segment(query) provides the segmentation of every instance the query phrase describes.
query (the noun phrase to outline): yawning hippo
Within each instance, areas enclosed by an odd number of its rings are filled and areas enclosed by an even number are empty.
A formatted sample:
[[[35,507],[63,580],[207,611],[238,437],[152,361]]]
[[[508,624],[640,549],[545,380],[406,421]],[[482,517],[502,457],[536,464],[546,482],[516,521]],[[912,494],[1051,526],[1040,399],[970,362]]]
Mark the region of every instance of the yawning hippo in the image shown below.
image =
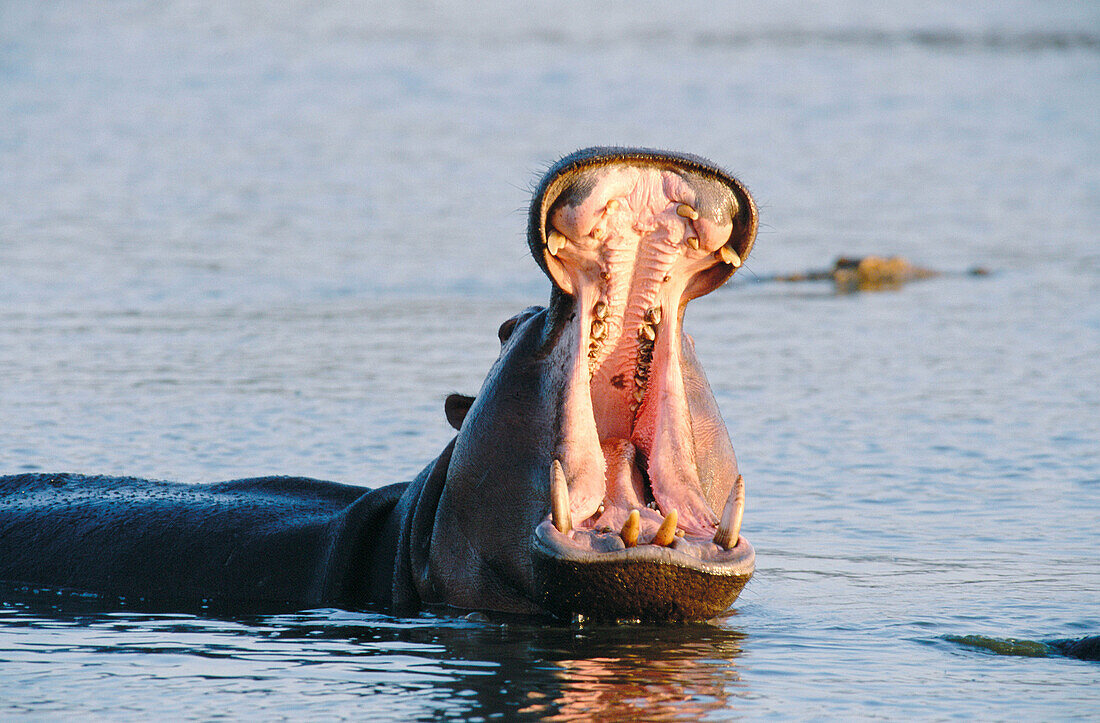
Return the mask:
[[[729,608],[754,570],[754,549],[739,533],[745,492],[726,428],[682,322],[686,303],[724,284],[754,245],[757,211],[745,187],[721,169],[695,156],[640,149],[592,148],[569,155],[550,168],[535,192],[529,213],[528,241],[533,257],[553,282],[549,305],[525,310],[500,326],[501,352],[475,399],[451,396],[446,413],[459,434],[415,480],[374,490],[301,478],[276,477],[197,485],[61,474],[31,474],[0,478],[0,580],[27,585],[71,588],[186,607],[197,603],[258,608],[381,605],[401,613],[423,605],[608,619],[707,619]]]

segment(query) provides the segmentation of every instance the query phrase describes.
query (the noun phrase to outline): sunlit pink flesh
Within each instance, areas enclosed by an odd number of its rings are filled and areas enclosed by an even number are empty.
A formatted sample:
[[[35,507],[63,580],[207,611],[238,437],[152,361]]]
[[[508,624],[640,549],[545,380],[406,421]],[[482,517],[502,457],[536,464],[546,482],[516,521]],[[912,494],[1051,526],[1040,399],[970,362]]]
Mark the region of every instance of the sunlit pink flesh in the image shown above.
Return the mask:
[[[668,512],[678,511],[678,528],[693,538],[712,538],[718,521],[701,488],[691,440],[692,431],[681,369],[682,317],[685,291],[694,276],[722,261],[717,251],[729,240],[732,229],[728,214],[718,222],[696,211],[696,189],[682,174],[656,167],[616,165],[590,169],[583,180],[592,190],[576,206],[564,205],[552,211],[548,223],[547,264],[556,283],[576,299],[575,315],[565,333],[570,342],[560,361],[568,370],[561,448],[557,450],[569,481],[570,511],[575,528],[582,530],[620,529],[632,509],[641,509],[641,543],[650,542]]]

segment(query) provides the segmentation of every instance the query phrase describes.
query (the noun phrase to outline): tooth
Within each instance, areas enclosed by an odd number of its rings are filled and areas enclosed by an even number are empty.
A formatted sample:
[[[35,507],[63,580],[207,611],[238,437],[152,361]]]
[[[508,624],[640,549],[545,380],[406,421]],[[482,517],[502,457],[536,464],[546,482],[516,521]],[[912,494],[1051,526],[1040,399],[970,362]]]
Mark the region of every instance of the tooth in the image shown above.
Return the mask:
[[[606,333],[606,324],[602,321],[596,318],[591,325],[591,337],[598,339],[603,339]]]
[[[738,254],[731,249],[728,245],[723,245],[716,253],[717,258],[722,262],[731,265],[735,268],[740,268],[742,261]]]
[[[698,237],[690,236],[686,238],[686,242],[693,250],[697,250],[700,248],[699,241]]]
[[[678,514],[675,509],[669,512],[660,526],[652,541],[652,544],[663,547],[671,544],[676,535],[677,528]]]
[[[721,521],[713,541],[721,547],[728,550],[736,546],[738,541],[744,506],[745,493],[743,477],[739,474],[734,483],[722,514]]]
[[[551,255],[556,256],[566,244],[568,240],[565,236],[556,230],[552,230],[547,239],[547,248]]]
[[[645,320],[653,325],[659,325],[662,318],[662,312],[660,307],[652,307],[645,313]]]
[[[552,511],[552,521],[556,529],[563,534],[568,534],[572,528],[569,495],[565,475],[559,459],[554,459],[551,468],[551,476],[550,492]]]
[[[605,235],[605,231],[598,227],[594,227],[591,233],[592,238],[598,241],[602,241]]]
[[[608,315],[608,305],[603,301],[597,301],[593,309],[593,314],[597,319],[604,320]]]
[[[688,204],[679,204],[676,210],[677,214],[682,217],[694,221],[699,219],[699,215],[697,211]]]
[[[636,508],[629,513],[620,533],[626,547],[633,547],[637,545],[638,539],[640,532],[640,514]]]
[[[639,327],[638,335],[639,339],[644,339],[650,341],[654,341],[656,337],[656,331],[652,326],[643,324],[643,325]]]
[[[640,406],[640,402],[631,402],[629,406],[630,410],[632,413],[637,411]]]
[[[644,399],[644,393],[645,395],[644,389],[640,388],[635,388],[633,395],[634,400],[639,403]]]

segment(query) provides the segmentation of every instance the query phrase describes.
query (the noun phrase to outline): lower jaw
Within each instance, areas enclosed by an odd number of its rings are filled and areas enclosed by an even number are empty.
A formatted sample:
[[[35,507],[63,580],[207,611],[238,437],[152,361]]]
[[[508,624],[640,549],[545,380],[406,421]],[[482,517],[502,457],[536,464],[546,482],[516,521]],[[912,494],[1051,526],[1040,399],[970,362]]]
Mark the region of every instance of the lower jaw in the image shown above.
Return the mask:
[[[612,552],[595,552],[569,546],[540,524],[533,539],[534,565],[539,587],[539,604],[555,616],[570,619],[578,616],[601,621],[704,621],[718,616],[731,606],[754,572],[755,552],[744,536],[718,560],[700,560],[671,548],[645,545]]]

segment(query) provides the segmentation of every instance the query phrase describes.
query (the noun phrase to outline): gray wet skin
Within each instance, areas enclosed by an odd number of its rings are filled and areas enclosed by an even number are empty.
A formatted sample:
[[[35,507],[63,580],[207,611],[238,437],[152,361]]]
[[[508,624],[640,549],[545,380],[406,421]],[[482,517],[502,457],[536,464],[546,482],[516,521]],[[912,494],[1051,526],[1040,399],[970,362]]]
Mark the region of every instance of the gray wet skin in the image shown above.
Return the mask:
[[[729,549],[712,541],[738,473],[732,447],[710,387],[681,324],[687,302],[720,286],[735,272],[752,247],[757,222],[754,202],[741,184],[710,163],[695,157],[636,149],[586,149],[566,157],[551,168],[538,187],[530,210],[528,242],[535,259],[554,283],[548,308],[531,307],[501,327],[502,351],[462,424],[433,516],[430,549],[405,565],[421,600],[467,608],[591,615],[603,618],[708,618],[728,608],[753,571],[753,548],[735,533]],[[606,256],[613,232],[594,229],[586,213],[594,207],[605,217],[642,208],[618,227],[639,230],[635,253],[619,266],[588,261]],[[556,459],[562,463],[569,489],[572,528],[560,531],[551,520],[551,468]],[[670,256],[654,281],[645,279],[645,250],[655,232]],[[674,507],[680,506],[680,535],[670,544],[651,544],[660,524]],[[632,453],[617,471],[598,453],[610,436]],[[619,522],[640,505],[641,531],[637,545],[624,544]],[[651,303],[663,307],[656,341],[646,345],[641,326]],[[620,331],[616,348],[607,350],[605,326],[592,327],[600,300],[603,320]],[[634,371],[634,378],[612,384],[600,363]],[[657,381],[636,372],[640,361],[651,370],[669,364],[662,356],[676,358]],[[609,469],[628,481],[625,494],[609,490]],[[686,208],[669,194],[692,196]],[[593,348],[594,327],[605,337]]]

